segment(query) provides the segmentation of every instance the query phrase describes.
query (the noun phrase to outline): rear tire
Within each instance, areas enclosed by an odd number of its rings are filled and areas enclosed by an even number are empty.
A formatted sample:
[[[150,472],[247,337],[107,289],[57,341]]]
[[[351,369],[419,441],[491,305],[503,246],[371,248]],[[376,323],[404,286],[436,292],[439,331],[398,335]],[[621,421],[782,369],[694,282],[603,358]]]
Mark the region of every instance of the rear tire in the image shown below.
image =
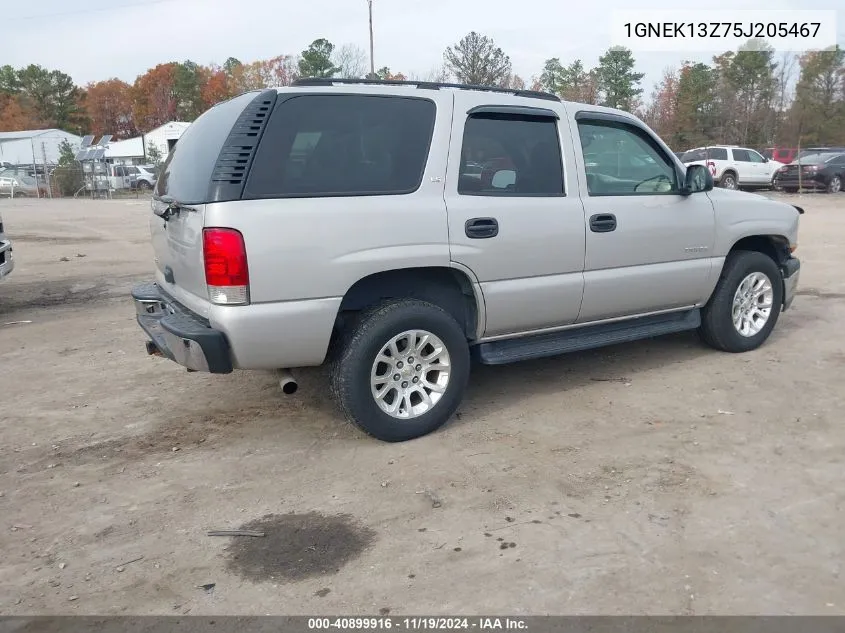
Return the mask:
[[[720,187],[727,189],[735,190],[738,189],[738,182],[736,174],[732,172],[725,172],[722,176],[720,180]]]
[[[783,302],[783,288],[781,272],[775,262],[765,254],[754,251],[735,251],[728,256],[720,278],[713,295],[702,311],[701,336],[707,344],[719,350],[734,353],[746,352],[757,348],[765,342],[777,322]]]
[[[465,333],[453,317],[441,308],[428,302],[408,299],[387,302],[369,309],[347,326],[337,341],[337,349],[331,368],[331,387],[333,395],[347,419],[368,434],[382,441],[397,442],[418,438],[434,431],[447,422],[461,403],[468,382],[470,367],[469,349]],[[408,347],[412,339],[415,350]]]

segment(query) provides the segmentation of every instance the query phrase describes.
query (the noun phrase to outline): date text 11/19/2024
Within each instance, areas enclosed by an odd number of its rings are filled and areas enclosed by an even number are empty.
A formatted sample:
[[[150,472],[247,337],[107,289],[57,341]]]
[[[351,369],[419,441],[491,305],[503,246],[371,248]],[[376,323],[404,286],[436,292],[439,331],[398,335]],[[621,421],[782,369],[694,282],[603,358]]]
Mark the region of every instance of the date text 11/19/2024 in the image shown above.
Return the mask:
[[[527,623],[520,618],[496,617],[403,617],[379,616],[381,617],[330,617],[308,618],[308,630],[386,630],[390,629],[403,630],[466,630],[487,631],[510,630],[527,630]]]

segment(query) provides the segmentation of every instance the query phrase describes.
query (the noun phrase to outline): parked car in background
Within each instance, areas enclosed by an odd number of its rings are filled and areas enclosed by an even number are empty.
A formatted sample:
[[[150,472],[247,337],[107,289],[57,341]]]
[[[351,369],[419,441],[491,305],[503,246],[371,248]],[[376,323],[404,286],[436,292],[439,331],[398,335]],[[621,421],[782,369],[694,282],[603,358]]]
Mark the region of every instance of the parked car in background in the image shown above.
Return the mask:
[[[758,152],[752,149],[733,146],[711,146],[692,149],[685,153],[681,160],[686,165],[699,164],[709,168],[715,183],[719,186],[727,189],[750,188],[767,188],[772,187],[775,174],[783,163],[765,158]]]
[[[113,188],[118,189],[131,189],[152,190],[156,183],[156,176],[153,168],[149,166],[139,165],[116,165],[112,167],[113,177]]]
[[[14,263],[12,251],[12,245],[10,239],[5,235],[5,231],[3,223],[2,216],[0,216],[0,280],[1,280],[11,273],[14,267]]]
[[[794,160],[802,160],[806,157],[810,156],[814,157],[819,154],[826,153],[840,153],[845,152],[845,147],[841,146],[836,146],[832,147],[828,146],[818,146],[812,147],[804,148],[799,152]]]
[[[4,170],[0,175],[0,197],[13,197],[18,198],[31,197],[35,198],[44,194],[43,188],[39,186],[35,179],[31,176],[10,170]]]
[[[146,334],[146,350],[195,371],[230,373],[235,369],[278,370],[283,392],[296,392],[295,368],[328,364],[331,376],[329,389],[347,418],[375,437],[389,441],[409,440],[435,430],[448,420],[462,402],[473,356],[482,364],[504,364],[697,328],[708,345],[727,352],[746,352],[762,345],[795,297],[801,263],[795,257],[801,208],[784,202],[737,191],[715,190],[707,168],[694,164],[685,169],[655,133],[630,113],[599,106],[565,103],[550,93],[409,82],[359,85],[355,80],[311,79],[286,87],[246,93],[211,108],[191,124],[167,159],[153,195],[150,226],[156,278],[132,288],[138,324]]]
[[[779,169],[776,178],[776,184],[788,193],[794,193],[801,189],[822,190],[832,193],[839,193],[843,188],[843,181],[845,181],[845,152],[827,152],[808,155],[794,162]]]
[[[797,148],[773,147],[775,148],[766,148],[760,151],[761,155],[770,160],[773,160],[784,164],[788,164],[793,161],[798,154],[799,153]]]

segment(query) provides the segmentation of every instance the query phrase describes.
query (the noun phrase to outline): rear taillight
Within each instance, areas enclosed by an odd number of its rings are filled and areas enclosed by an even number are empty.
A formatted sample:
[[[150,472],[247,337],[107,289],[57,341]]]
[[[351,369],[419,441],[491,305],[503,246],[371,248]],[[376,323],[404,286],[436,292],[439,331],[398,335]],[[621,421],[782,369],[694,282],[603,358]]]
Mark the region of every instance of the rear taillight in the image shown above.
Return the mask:
[[[249,278],[246,251],[243,236],[237,230],[226,228],[204,228],[203,233],[203,247],[205,274],[209,299],[212,303],[223,305],[242,305],[249,303]]]

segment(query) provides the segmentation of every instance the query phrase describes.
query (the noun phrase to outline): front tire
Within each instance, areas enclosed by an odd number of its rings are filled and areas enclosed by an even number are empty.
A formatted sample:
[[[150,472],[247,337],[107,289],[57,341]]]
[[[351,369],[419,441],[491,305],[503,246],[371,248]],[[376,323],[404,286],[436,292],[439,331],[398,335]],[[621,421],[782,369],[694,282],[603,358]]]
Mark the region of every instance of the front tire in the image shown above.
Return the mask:
[[[756,349],[765,342],[777,322],[783,302],[783,288],[781,273],[775,262],[765,254],[754,251],[737,251],[729,255],[713,295],[702,311],[702,324],[700,330],[703,339],[708,345],[726,352],[739,353]]]
[[[398,442],[413,439],[431,433],[446,423],[461,403],[469,379],[470,359],[466,335],[454,318],[440,307],[427,302],[409,299],[384,303],[365,312],[340,336],[337,356],[332,365],[330,378],[332,392],[346,418],[365,432],[381,441]]]
[[[834,174],[831,178],[827,186],[827,193],[839,193],[842,189],[842,181],[840,176]]]

